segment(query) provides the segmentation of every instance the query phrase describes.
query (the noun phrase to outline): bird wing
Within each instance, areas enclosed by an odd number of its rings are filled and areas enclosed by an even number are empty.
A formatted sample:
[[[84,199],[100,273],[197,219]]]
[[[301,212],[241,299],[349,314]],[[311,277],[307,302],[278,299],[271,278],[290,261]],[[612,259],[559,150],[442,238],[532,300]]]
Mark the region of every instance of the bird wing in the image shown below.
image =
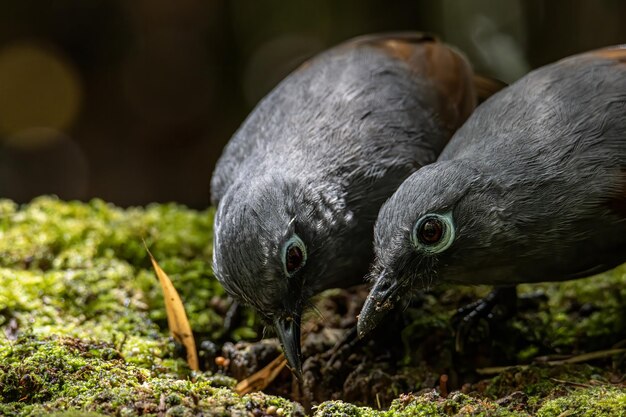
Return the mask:
[[[388,55],[405,62],[417,77],[429,80],[437,87],[441,97],[439,113],[453,132],[470,115],[477,103],[485,100],[508,85],[494,78],[473,73],[470,63],[461,52],[441,42],[434,36],[429,34],[416,32],[401,32],[366,36],[349,41],[344,45],[349,46],[366,44],[379,48]]]
[[[416,61],[417,51],[425,45],[440,43],[432,36],[424,33],[414,32],[396,33],[366,35],[351,39],[309,59],[304,62],[288,76],[292,83],[296,80],[304,81],[309,77],[306,73],[315,62],[320,63],[334,55],[339,55],[346,52],[346,49],[360,49],[364,47],[373,47],[380,48],[393,57],[404,61],[415,70],[416,76],[422,76],[426,70],[426,66]],[[211,181],[211,203],[217,205],[239,173],[242,164],[246,164],[248,159],[262,140],[260,132],[263,132],[268,122],[266,115],[267,106],[259,110],[261,102],[227,144],[214,170]],[[270,94],[262,100],[274,100],[273,110],[280,109],[284,104],[279,101],[280,95]]]
[[[590,52],[590,55],[601,58],[612,60],[617,62],[621,64],[626,64],[626,45],[620,45],[613,47],[605,48],[597,50]]]
[[[477,102],[472,70],[468,61],[463,54],[432,36],[421,33],[392,33],[390,34],[374,35],[355,39],[353,44],[367,44],[377,48],[389,56],[404,62],[411,70],[415,77],[421,80],[426,80],[436,87],[439,96],[437,113],[452,134],[469,116],[475,107]]]
[[[615,183],[622,185],[607,203],[610,210],[620,216],[626,221],[626,160],[622,160],[621,172],[618,176],[619,180]],[[596,50],[589,53],[591,56],[612,61],[616,64],[626,78],[626,45],[621,45],[613,47]],[[626,97],[624,97],[622,102],[626,103]]]
[[[483,102],[494,94],[498,92],[507,86],[507,83],[504,82],[497,79],[480,74],[475,74],[473,78],[474,86],[479,103]]]
[[[373,89],[384,92],[387,96],[368,97],[371,103],[361,97],[350,105],[354,112],[360,111],[359,105],[363,107],[371,104],[373,109],[379,108],[380,116],[386,118],[377,125],[404,126],[408,129],[420,128],[409,134],[424,144],[410,144],[411,152],[397,144],[393,149],[397,150],[392,156],[398,159],[406,159],[415,154],[415,148],[422,146],[413,169],[417,169],[426,162],[432,162],[431,154],[436,157],[441,148],[473,111],[479,98],[483,99],[501,88],[504,84],[487,78],[475,76],[468,61],[461,53],[428,34],[415,32],[368,35],[356,38],[343,43],[305,62],[288,77],[291,90],[278,94],[270,94],[266,99],[268,103],[252,113],[227,146],[214,172],[211,184],[212,203],[217,204],[226,191],[241,171],[242,165],[250,165],[247,161],[262,142],[275,141],[279,135],[268,133],[269,117],[274,117],[274,122],[280,122],[279,110],[293,107],[293,103],[282,101],[286,95],[291,95],[291,101],[296,100],[294,92],[307,89],[306,84],[324,68],[324,63],[338,56],[352,56],[351,51],[369,49],[375,50],[397,63],[387,66],[369,74],[380,86],[369,86],[364,81],[361,93],[371,96]],[[408,108],[423,103],[425,110],[421,116],[432,120],[419,122],[420,115],[416,114],[411,124],[401,120],[391,107],[380,108],[377,102],[391,100],[405,114],[410,111],[419,112]],[[425,140],[426,125],[439,130],[437,136],[443,139],[438,144],[436,139]],[[329,92],[340,87],[329,83],[321,83]],[[328,102],[328,107],[340,104],[341,94],[333,98],[337,103]],[[371,148],[388,148],[379,143],[370,143]],[[391,135],[373,135],[377,142]],[[412,92],[401,90],[403,85],[412,86]],[[325,100],[322,91],[316,91],[319,100]],[[395,89],[383,83],[394,81]],[[404,166],[398,176],[406,175]],[[345,140],[336,146],[348,146]],[[355,58],[353,65],[363,62]],[[414,93],[420,97],[406,97]],[[335,126],[342,126],[336,119]],[[334,114],[335,119],[343,116]],[[419,127],[420,123],[425,124],[424,128]],[[387,76],[383,72],[394,73]],[[363,117],[369,117],[367,111]],[[316,65],[316,69],[308,71]]]
[[[432,36],[424,33],[411,32],[368,35],[347,41],[305,62],[289,76],[289,84],[295,92],[299,88],[306,89],[305,84],[319,69],[308,71],[314,66],[328,62],[334,56],[350,56],[350,51],[372,48],[395,60],[400,61],[397,70],[399,86],[402,82],[402,77],[410,77],[415,81],[413,85],[424,85],[430,83],[436,92],[434,100],[424,99],[429,107],[434,106],[435,113],[442,122],[446,131],[446,141],[474,109],[477,101],[473,82],[473,73],[467,60],[458,52],[442,43]],[[278,117],[276,111],[289,106],[280,101],[285,92],[281,94],[270,94],[264,99],[269,102],[258,111],[254,110],[226,147],[214,171],[211,183],[211,195],[212,203],[217,204],[240,172],[242,164],[247,164],[250,156],[263,141],[274,141],[277,135],[265,137],[263,133],[267,131],[268,119],[268,107],[272,108],[273,117]],[[409,101],[399,96],[398,101]],[[380,75],[380,80],[390,79]],[[391,71],[397,71],[390,65]],[[411,83],[405,78],[404,82]],[[318,96],[323,94],[317,91]]]

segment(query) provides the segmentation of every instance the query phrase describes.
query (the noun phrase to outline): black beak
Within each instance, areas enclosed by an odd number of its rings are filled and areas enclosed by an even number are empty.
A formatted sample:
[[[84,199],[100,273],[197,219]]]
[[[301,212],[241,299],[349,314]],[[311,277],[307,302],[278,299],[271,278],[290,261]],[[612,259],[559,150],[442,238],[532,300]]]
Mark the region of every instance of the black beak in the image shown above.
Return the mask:
[[[301,360],[300,331],[300,319],[298,318],[283,319],[281,318],[275,320],[274,325],[280,341],[282,345],[284,354],[286,358],[290,368],[297,378],[301,380],[302,371]]]
[[[404,290],[408,285],[408,280],[401,282],[397,280],[395,276],[383,273],[377,280],[374,286],[371,290],[358,318],[357,326],[358,336],[361,338],[374,329],[381,321],[385,317],[387,313],[393,309],[402,296]]]

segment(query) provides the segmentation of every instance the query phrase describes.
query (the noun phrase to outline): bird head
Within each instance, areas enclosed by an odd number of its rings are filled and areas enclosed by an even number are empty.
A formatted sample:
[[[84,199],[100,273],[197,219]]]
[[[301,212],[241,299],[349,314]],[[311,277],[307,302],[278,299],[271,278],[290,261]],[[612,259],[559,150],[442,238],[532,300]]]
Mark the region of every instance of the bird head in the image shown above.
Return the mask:
[[[337,249],[336,244],[340,241],[331,225],[339,220],[336,216],[329,215],[320,195],[309,189],[299,181],[289,181],[271,176],[249,179],[233,185],[220,203],[215,219],[213,265],[216,276],[228,293],[247,304],[253,306],[267,322],[274,326],[289,364],[298,377],[301,370],[300,328],[302,312],[309,306],[312,295],[332,286],[332,274],[328,271],[337,268],[341,273],[340,252],[332,255]]]
[[[472,166],[461,161],[445,161],[429,165],[421,169],[408,178],[382,207],[375,225],[375,261],[370,271],[374,285],[359,316],[358,323],[358,333],[362,337],[378,325],[382,318],[400,302],[407,301],[415,291],[427,288],[444,279],[452,282],[459,281],[468,270],[480,269],[479,260],[485,260],[479,250],[488,246],[501,221],[498,217],[493,190],[485,186],[484,176]]]

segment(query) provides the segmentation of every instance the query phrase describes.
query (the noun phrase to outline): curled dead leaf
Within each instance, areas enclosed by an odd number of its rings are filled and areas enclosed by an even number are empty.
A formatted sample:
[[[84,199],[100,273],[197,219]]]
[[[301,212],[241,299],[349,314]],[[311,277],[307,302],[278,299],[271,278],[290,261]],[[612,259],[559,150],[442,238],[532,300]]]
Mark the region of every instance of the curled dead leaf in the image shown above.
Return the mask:
[[[247,394],[251,392],[260,391],[266,388],[279,374],[286,365],[287,361],[282,353],[269,364],[257,372],[245,379],[239,382],[235,387],[235,392],[241,395]]]
[[[186,348],[187,361],[189,368],[196,371],[199,370],[199,362],[194,337],[181,299],[173,284],[167,275],[159,265],[146,245],[147,251],[160,284],[163,291],[164,300],[168,324],[171,333],[175,340],[182,344]]]

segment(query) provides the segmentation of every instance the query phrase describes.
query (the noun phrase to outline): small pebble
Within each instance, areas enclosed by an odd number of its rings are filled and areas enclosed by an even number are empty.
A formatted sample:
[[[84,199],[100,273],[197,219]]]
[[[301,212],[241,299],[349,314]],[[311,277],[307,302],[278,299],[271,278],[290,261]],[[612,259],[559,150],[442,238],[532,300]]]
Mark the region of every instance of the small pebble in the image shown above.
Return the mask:
[[[277,407],[272,405],[272,406],[267,407],[266,412],[266,413],[270,415],[274,415],[277,411]]]
[[[212,356],[216,355],[218,350],[218,346],[213,342],[209,340],[205,340],[201,342],[200,346],[200,350],[203,351]]]
[[[220,367],[223,367],[227,359],[221,356],[219,356],[215,358],[215,364]]]

